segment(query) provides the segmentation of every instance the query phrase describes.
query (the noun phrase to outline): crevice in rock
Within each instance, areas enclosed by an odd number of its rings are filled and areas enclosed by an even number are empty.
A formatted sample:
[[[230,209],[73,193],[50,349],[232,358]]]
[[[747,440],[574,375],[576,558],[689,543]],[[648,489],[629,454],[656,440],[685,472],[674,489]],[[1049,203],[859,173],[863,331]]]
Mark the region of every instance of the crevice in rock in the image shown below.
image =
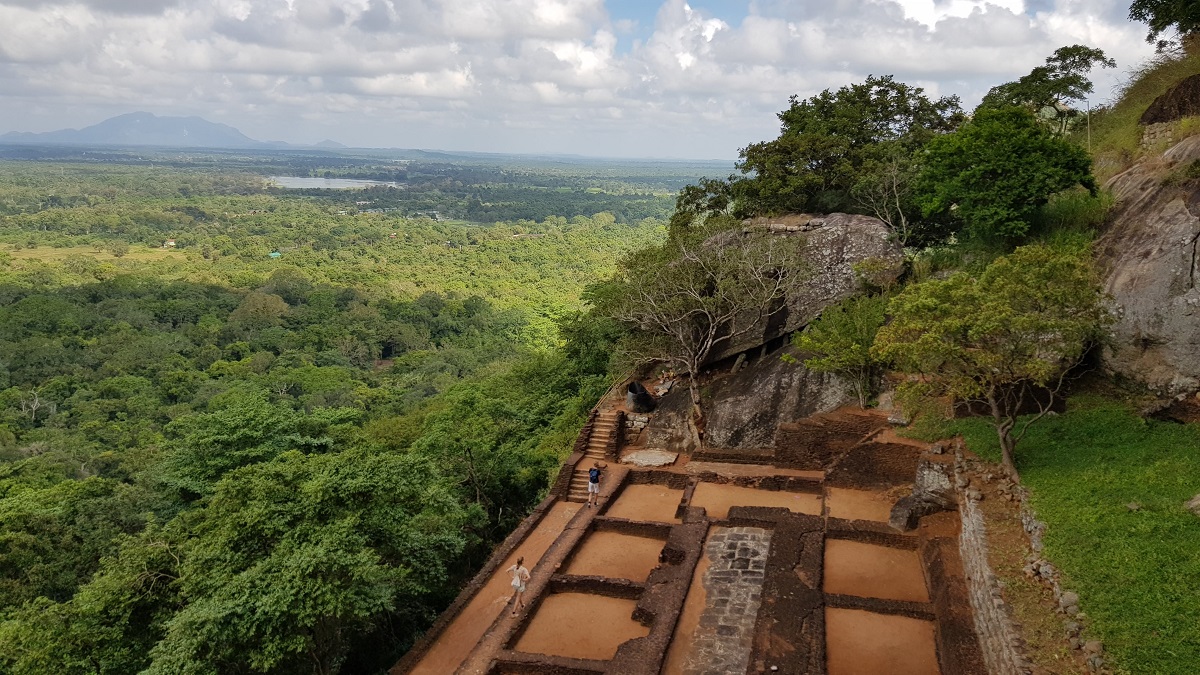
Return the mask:
[[[1189,281],[1188,290],[1192,289],[1196,287],[1196,276],[1198,247],[1200,247],[1200,231],[1191,240],[1191,245],[1192,249],[1191,256],[1191,264],[1189,272]]]

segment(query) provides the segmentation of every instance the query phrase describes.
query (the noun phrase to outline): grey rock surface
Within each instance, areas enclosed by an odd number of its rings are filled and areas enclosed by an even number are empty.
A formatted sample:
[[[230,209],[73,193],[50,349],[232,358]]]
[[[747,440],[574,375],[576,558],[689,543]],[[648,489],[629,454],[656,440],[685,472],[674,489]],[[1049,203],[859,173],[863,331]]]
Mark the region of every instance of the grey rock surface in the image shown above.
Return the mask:
[[[674,463],[678,457],[678,453],[670,452],[662,450],[650,449],[648,450],[641,450],[632,452],[622,457],[621,462],[625,464],[629,464],[640,467],[655,467],[668,466]]]
[[[714,236],[708,243],[720,246],[736,237],[757,236],[786,237],[805,247],[805,257],[809,260],[811,277],[799,292],[790,295],[784,300],[787,306],[751,331],[730,342],[721,344],[708,359],[709,364],[755,347],[799,329],[818,316],[824,308],[856,293],[861,285],[852,267],[859,262],[874,258],[898,273],[903,263],[903,252],[898,242],[892,240],[886,225],[881,220],[867,216],[836,213],[821,216],[793,215],[775,219],[759,219],[746,222],[741,230],[727,231]]]
[[[708,388],[704,402],[707,419],[705,445],[717,448],[765,448],[773,445],[777,426],[820,412],[828,412],[853,399],[853,394],[845,383],[835,376],[809,371],[800,363],[787,363],[781,357],[792,348],[787,346],[749,360],[747,365],[733,375],[716,380]]]
[[[903,533],[917,528],[922,517],[943,511],[954,509],[957,503],[954,490],[953,463],[933,461],[924,456],[919,460],[913,488],[911,494],[900,498],[892,507],[889,518],[889,526]],[[940,444],[934,444],[930,449],[931,455],[940,455],[944,451]]]
[[[845,383],[835,376],[808,371],[801,363],[786,363],[781,356],[792,348],[786,346],[768,353],[748,359],[745,366],[735,374],[722,376],[703,388],[703,404],[706,417],[705,446],[713,448],[765,448],[773,446],[777,426],[820,412],[828,412],[852,400],[853,394]],[[660,400],[659,408],[646,429],[647,446],[673,449],[692,449],[687,427],[690,405],[688,389],[682,385]]]
[[[685,384],[674,388],[659,400],[657,409],[648,422],[643,432],[645,445],[654,448],[663,448],[673,451],[682,451],[695,449],[688,428],[688,418],[691,413],[690,394],[688,388]]]
[[[1200,210],[1200,180],[1163,181],[1172,170],[1185,168],[1200,158],[1200,137],[1191,137],[1170,148],[1160,161],[1143,162],[1112,178],[1108,184],[1118,202],[1110,226],[1097,243],[1105,292],[1111,296],[1115,318],[1112,347],[1105,351],[1105,367],[1114,373],[1139,382],[1162,396],[1175,396],[1200,390]]]

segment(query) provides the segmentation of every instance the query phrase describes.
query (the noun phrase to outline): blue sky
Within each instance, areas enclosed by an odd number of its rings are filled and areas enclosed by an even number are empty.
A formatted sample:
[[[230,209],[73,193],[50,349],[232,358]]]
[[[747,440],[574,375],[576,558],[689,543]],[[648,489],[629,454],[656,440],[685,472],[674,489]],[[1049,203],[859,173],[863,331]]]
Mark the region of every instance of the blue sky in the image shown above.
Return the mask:
[[[1026,74],[1060,46],[1078,43],[1103,48],[1120,68],[1095,72],[1094,104],[1106,101],[1129,70],[1152,55],[1143,26],[1127,21],[1128,0],[29,0],[0,0],[0,132],[83,127],[116,115],[141,109],[162,115],[194,115],[235,126],[255,139],[310,143],[329,138],[352,146],[652,157],[734,159],[740,147],[778,134],[776,114],[788,101],[885,73],[925,89],[930,95],[958,95],[969,108],[992,86]]]
[[[605,5],[615,24],[624,20],[632,24],[627,30],[617,29],[618,40],[617,51],[621,53],[628,53],[632,48],[635,41],[643,43],[652,35],[656,16],[660,8],[659,4],[645,0],[606,0]],[[704,1],[688,2],[692,8],[722,20],[732,25],[738,25],[748,12],[750,4],[749,0],[708,0]]]

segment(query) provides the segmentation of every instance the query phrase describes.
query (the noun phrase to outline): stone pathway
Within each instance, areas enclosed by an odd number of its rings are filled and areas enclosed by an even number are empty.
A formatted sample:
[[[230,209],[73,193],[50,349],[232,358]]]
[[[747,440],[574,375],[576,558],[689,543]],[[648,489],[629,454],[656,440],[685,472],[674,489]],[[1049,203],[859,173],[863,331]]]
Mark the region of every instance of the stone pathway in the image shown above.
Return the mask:
[[[755,622],[759,608],[771,530],[751,527],[715,528],[710,532],[705,553],[710,563],[703,579],[706,596],[706,603],[693,639],[692,649],[683,671],[684,675],[720,675],[745,672],[749,662]]]

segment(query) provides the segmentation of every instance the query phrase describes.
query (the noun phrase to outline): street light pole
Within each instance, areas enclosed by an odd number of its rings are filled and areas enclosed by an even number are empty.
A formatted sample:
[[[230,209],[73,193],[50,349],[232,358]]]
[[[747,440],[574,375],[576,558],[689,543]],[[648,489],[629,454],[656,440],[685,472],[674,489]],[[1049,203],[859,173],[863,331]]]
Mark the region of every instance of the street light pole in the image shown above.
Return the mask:
[[[1089,155],[1091,152],[1091,143],[1090,120],[1090,100],[1085,99],[1087,106],[1087,141]]]

